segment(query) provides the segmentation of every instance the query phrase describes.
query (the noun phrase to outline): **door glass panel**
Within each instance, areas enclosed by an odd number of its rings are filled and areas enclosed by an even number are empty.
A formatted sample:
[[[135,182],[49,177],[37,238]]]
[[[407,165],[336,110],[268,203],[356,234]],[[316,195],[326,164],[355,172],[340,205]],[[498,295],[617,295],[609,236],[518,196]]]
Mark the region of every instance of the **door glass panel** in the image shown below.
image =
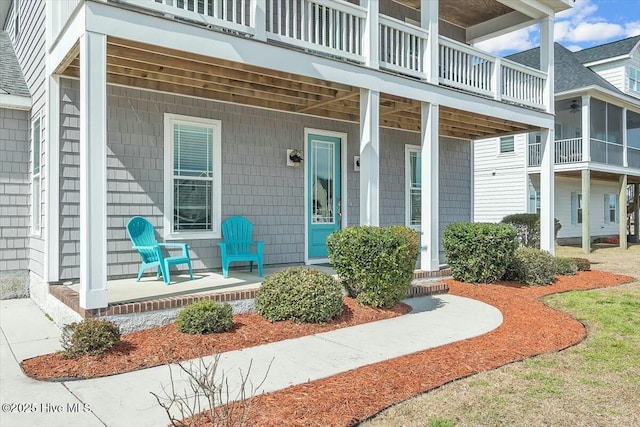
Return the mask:
[[[326,224],[335,223],[334,208],[334,200],[335,196],[334,185],[335,170],[334,159],[334,143],[322,141],[311,141],[311,211],[312,224]]]

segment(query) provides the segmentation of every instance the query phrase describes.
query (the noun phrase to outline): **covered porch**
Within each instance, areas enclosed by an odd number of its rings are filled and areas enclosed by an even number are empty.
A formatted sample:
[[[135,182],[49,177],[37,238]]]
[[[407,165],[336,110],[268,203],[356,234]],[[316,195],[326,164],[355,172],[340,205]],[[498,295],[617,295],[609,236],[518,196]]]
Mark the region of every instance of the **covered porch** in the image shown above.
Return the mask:
[[[67,116],[56,108],[74,107],[79,117],[78,166],[78,216],[78,238],[65,229],[65,218],[50,216],[51,237],[48,243],[50,253],[69,248],[64,260],[52,259],[48,266],[48,282],[60,281],[67,262],[78,266],[78,306],[84,310],[111,310],[108,277],[128,274],[122,267],[137,258],[123,229],[128,214],[152,215],[159,230],[173,215],[163,207],[162,179],[168,168],[162,166],[164,132],[160,114],[180,109],[192,115],[233,114],[236,121],[251,107],[252,117],[269,116],[267,126],[277,129],[276,120],[331,124],[327,129],[349,137],[351,147],[340,160],[344,168],[343,188],[352,194],[351,205],[344,203],[340,226],[403,223],[382,210],[381,195],[395,192],[384,179],[385,168],[393,164],[384,160],[381,133],[400,144],[410,140],[420,153],[422,165],[415,203],[420,206],[419,224],[422,232],[421,270],[437,272],[440,266],[441,191],[442,147],[451,143],[470,147],[472,139],[524,132],[542,128],[548,137],[552,116],[547,112],[508,103],[494,96],[486,97],[421,81],[308,52],[295,51],[276,45],[260,45],[258,56],[254,42],[229,34],[172,21],[168,26],[164,19],[87,1],[92,18],[102,14],[106,21],[88,19],[76,42],[70,43],[49,81],[52,120],[50,128],[51,156],[65,156],[59,137]],[[296,251],[304,234],[304,196],[301,174],[291,169],[281,172],[288,144],[303,144],[300,140],[272,137],[257,128],[250,145],[239,151],[224,151],[222,184],[237,185],[239,180],[232,177],[234,168],[260,181],[273,174],[278,199],[295,201],[296,206],[286,206],[287,218],[273,207],[274,201],[251,190],[221,196],[237,210],[251,197],[264,216],[279,245]],[[51,211],[59,213],[66,182],[52,172]],[[252,122],[231,121],[231,126],[222,125],[231,135],[244,137]],[[544,59],[547,63],[553,25],[543,24]],[[213,233],[210,240],[193,245],[215,259]],[[188,40],[170,43],[178,24]],[[247,141],[226,141],[235,148]],[[360,159],[357,172],[352,164],[356,156]],[[211,270],[212,266],[204,263],[198,269]],[[58,44],[62,52],[69,37]],[[158,45],[156,40],[169,40],[168,45]],[[135,91],[135,106],[131,101],[129,93]],[[79,79],[79,89],[69,83]],[[77,101],[68,97],[77,90]],[[131,201],[145,199],[139,206]],[[62,237],[68,234],[68,246]],[[256,162],[261,155],[265,163]]]

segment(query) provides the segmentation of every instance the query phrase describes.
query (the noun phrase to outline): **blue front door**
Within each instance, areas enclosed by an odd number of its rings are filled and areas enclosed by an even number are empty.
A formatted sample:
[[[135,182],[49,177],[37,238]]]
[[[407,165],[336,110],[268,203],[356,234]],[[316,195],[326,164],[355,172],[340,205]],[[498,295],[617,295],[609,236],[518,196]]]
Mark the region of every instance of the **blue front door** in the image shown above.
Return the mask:
[[[327,257],[326,239],[329,234],[341,227],[341,170],[340,166],[341,138],[332,136],[309,134],[306,142],[307,182],[307,193],[308,255],[309,259],[321,259]]]

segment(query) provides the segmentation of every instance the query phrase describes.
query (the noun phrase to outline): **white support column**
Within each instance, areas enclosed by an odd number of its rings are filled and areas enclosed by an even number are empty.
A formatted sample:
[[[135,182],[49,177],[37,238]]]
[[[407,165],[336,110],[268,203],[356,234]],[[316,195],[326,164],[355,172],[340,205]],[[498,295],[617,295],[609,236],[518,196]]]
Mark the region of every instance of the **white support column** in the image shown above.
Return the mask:
[[[360,225],[378,226],[380,209],[379,204],[379,170],[380,152],[379,129],[379,104],[380,94],[376,91],[361,89],[360,92]]]
[[[541,204],[540,221],[541,235],[540,248],[554,254],[555,250],[554,243],[554,152],[554,133],[553,129],[541,129],[541,143],[542,157],[540,169],[540,184]]]
[[[439,271],[439,248],[440,244],[439,229],[439,111],[439,105],[427,103],[421,103],[421,232],[421,248],[420,269],[428,271]]]
[[[60,251],[59,240],[60,231],[59,226],[59,178],[60,149],[59,145],[60,127],[59,121],[60,113],[60,81],[58,76],[51,75],[47,79],[46,89],[47,95],[47,109],[46,113],[47,121],[47,148],[46,152],[47,160],[46,195],[47,193],[46,208],[45,258],[44,256],[45,280],[48,283],[59,281],[59,255]]]
[[[540,20],[540,71],[547,73],[543,94],[544,105],[546,106],[546,111],[550,113],[554,113],[554,16],[550,16]]]
[[[582,219],[582,249],[584,253],[590,253],[591,251],[590,217],[591,209],[590,170],[584,169],[581,173],[581,197]]]
[[[585,95],[581,97],[581,124],[582,142],[583,156],[582,161],[587,162],[591,160],[590,152],[591,138],[590,129],[591,131],[590,120],[590,95]]]
[[[626,191],[627,185],[627,175],[621,175],[619,178],[619,199],[618,203],[619,211],[619,233],[620,247],[627,250],[627,195]]]
[[[102,308],[108,305],[106,284],[107,276],[107,265],[106,169],[106,130],[107,118],[106,75],[106,35],[86,31],[80,38],[80,253],[80,295],[79,304],[81,308],[89,309]]]
[[[254,39],[262,41],[267,41],[266,29],[266,0],[253,0],[251,3],[250,21],[250,25],[255,29],[256,33]]]
[[[428,82],[432,84],[438,84],[439,80],[438,69],[439,71],[439,55],[438,51],[439,41],[439,0],[421,0],[421,27],[429,32],[429,36],[423,59],[423,69],[428,75]]]
[[[622,131],[623,153],[623,166],[628,168],[628,149],[627,126],[627,108],[623,108],[622,121]]]
[[[378,0],[361,0],[360,5],[367,10],[363,35],[363,54],[365,58],[365,66],[373,68],[379,68],[379,4]]]

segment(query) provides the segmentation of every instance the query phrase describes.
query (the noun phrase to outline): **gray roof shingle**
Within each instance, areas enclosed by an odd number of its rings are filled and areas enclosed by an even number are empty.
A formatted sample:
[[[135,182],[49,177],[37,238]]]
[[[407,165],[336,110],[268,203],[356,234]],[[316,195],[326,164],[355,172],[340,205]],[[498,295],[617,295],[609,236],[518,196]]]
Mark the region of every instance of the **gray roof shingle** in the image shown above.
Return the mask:
[[[0,93],[18,96],[24,96],[29,97],[30,93],[8,34],[4,31],[0,31],[0,58],[3,58],[0,62]]]
[[[575,52],[575,56],[580,62],[584,64],[629,54],[640,41],[640,35],[637,36],[585,49]]]
[[[554,43],[554,88],[555,93],[559,93],[594,86],[599,86],[605,89],[622,94],[617,88],[593,71],[585,66],[576,58],[575,53],[570,51],[558,43]],[[539,47],[526,51],[507,56],[506,58],[511,60],[536,69],[539,69],[540,58]]]

